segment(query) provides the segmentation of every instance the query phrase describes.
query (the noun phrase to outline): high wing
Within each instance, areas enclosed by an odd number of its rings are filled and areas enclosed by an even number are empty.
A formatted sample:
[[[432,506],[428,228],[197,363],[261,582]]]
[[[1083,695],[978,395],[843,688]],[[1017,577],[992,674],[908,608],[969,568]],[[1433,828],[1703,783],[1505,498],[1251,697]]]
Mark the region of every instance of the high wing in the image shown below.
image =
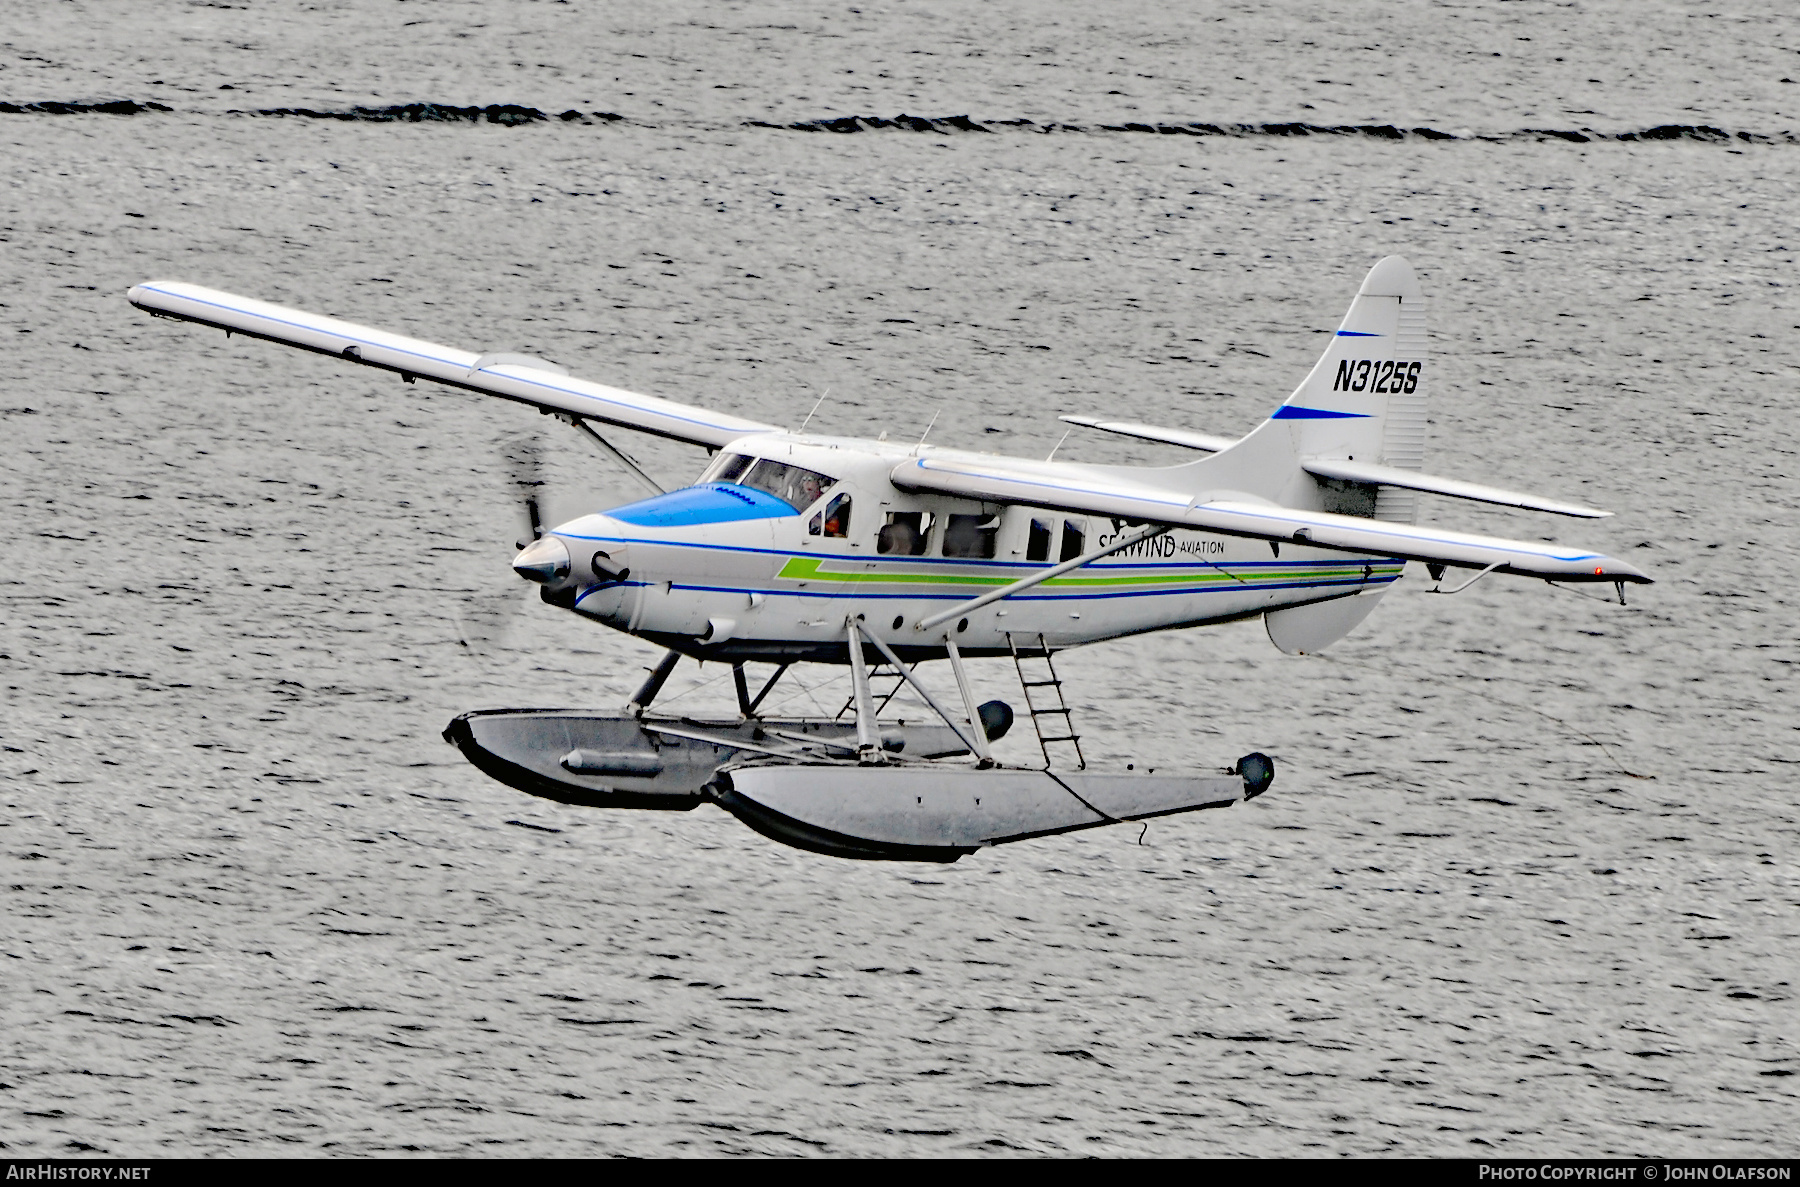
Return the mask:
[[[1438,528],[1266,504],[1229,493],[1194,495],[1073,464],[1029,461],[929,451],[898,465],[890,474],[895,486],[991,502],[1029,505],[1105,516],[1137,523],[1157,523],[1229,535],[1507,573],[1566,582],[1594,581],[1648,583],[1651,579],[1624,562],[1584,549],[1449,531]]]
[[[572,377],[553,364],[523,356],[469,352],[199,286],[171,281],[153,281],[134,286],[127,295],[133,304],[155,315],[190,321],[399,373],[407,382],[417,377],[538,406],[544,409],[713,448],[749,434],[774,431],[776,426],[639,394]]]

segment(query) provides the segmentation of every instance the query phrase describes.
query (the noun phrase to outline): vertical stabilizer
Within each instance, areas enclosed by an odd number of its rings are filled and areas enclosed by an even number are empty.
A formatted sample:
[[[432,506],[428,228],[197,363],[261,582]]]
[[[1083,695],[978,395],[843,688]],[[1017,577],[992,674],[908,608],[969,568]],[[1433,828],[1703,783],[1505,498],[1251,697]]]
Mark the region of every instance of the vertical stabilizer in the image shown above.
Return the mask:
[[[1423,464],[1425,417],[1425,313],[1421,289],[1410,265],[1400,256],[1388,256],[1374,265],[1321,358],[1264,428],[1283,426],[1295,459],[1319,456],[1359,460],[1417,471]],[[1416,512],[1416,494],[1385,487],[1376,495],[1375,518],[1412,523]]]
[[[1403,257],[1389,255],[1371,269],[1321,357],[1269,419],[1230,448],[1204,460],[1158,471],[1157,480],[1200,492],[1240,492],[1290,507],[1325,510],[1408,523],[1414,520],[1417,496],[1410,491],[1317,481],[1302,468],[1303,459],[1324,458],[1362,462],[1416,471],[1422,469],[1426,418],[1426,322],[1422,291],[1411,267]]]
[[[1421,471],[1426,423],[1426,319],[1422,290],[1410,265],[1400,256],[1388,256],[1372,267],[1319,360],[1267,421],[1231,447],[1207,459],[1159,473],[1159,481],[1175,480],[1204,498],[1239,492],[1284,506],[1405,523],[1415,521],[1418,495],[1398,488],[1315,477],[1303,467],[1308,460],[1326,459]],[[1366,617],[1386,590],[1383,584],[1350,597],[1330,593],[1324,600],[1269,610],[1264,619],[1272,642],[1288,653],[1314,653],[1343,637]]]

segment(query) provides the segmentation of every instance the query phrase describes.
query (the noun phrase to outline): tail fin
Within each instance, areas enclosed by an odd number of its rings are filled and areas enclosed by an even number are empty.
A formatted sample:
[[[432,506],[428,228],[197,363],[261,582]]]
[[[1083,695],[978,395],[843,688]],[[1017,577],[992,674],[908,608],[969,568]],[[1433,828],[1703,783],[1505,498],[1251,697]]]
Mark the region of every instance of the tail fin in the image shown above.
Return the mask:
[[[1226,450],[1181,468],[1181,486],[1205,498],[1209,492],[1240,492],[1290,508],[1325,511],[1411,524],[1417,515],[1417,494],[1397,487],[1317,478],[1302,467],[1308,459],[1334,459],[1414,471],[1422,470],[1426,416],[1426,333],[1423,294],[1410,265],[1400,256],[1388,256],[1372,267],[1326,350],[1302,382],[1266,422]],[[1387,588],[1386,582],[1327,594],[1330,599],[1269,610],[1264,619],[1271,641],[1289,654],[1317,652],[1346,635],[1370,613]],[[1165,482],[1176,475],[1162,472]]]
[[[1339,511],[1410,524],[1416,515],[1417,494],[1393,487],[1367,488],[1319,483],[1299,468],[1303,457],[1347,459],[1415,471],[1422,469],[1426,415],[1426,337],[1424,300],[1413,270],[1401,256],[1388,256],[1372,267],[1325,352],[1297,388],[1266,422],[1226,451],[1184,467],[1201,488],[1238,490],[1290,507]]]
[[[1322,358],[1271,419],[1301,422],[1294,441],[1300,456],[1340,456],[1413,471],[1422,470],[1426,419],[1426,327],[1423,295],[1412,268],[1402,256],[1388,256],[1373,266]],[[1374,518],[1411,524],[1416,516],[1416,493],[1384,486],[1378,495]]]

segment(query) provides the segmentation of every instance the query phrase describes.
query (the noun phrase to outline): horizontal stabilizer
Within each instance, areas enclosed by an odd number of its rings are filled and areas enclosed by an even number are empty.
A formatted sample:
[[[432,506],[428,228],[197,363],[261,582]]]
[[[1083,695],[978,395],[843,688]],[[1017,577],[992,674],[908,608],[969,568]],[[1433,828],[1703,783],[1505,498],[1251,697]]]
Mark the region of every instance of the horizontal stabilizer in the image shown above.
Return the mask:
[[[465,351],[195,285],[162,281],[137,284],[127,294],[134,305],[156,315],[191,321],[399,373],[404,377],[418,377],[714,449],[749,434],[775,431],[773,426],[567,376],[560,367],[526,356]]]
[[[1492,504],[1515,507],[1583,518],[1607,518],[1613,513],[1532,495],[1375,464],[1337,459],[1309,458],[1302,461],[1302,468],[1317,477],[1360,483],[1384,485]]]
[[[1096,418],[1065,415],[1058,417],[1062,421],[1106,432],[1208,452],[1221,452],[1236,443],[1236,439],[1124,421],[1104,421]]]

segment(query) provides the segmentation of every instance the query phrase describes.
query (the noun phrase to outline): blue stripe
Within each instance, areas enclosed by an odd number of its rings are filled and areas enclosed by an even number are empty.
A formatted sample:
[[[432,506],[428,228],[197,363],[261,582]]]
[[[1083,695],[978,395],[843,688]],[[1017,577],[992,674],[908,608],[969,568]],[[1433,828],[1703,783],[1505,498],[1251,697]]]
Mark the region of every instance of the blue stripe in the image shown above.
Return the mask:
[[[1372,575],[1367,581],[1357,577],[1328,580],[1252,584],[1224,583],[1205,587],[1162,590],[1119,591],[1108,593],[1016,595],[1009,601],[1040,601],[1059,602],[1111,600],[1123,598],[1172,597],[1206,593],[1235,592],[1249,593],[1291,589],[1380,586],[1398,580],[1399,576]],[[712,587],[674,582],[672,588],[682,590],[742,594],[758,593],[771,597],[779,596],[833,600],[889,600],[962,602],[980,594],[974,593],[951,595],[857,592],[844,593],[784,590],[769,588]]]
[[[1219,583],[1214,585],[1173,589],[1079,593],[1019,594],[1008,600],[1058,602],[1111,600],[1126,598],[1190,596],[1196,594],[1233,592],[1248,593],[1280,590],[1355,586],[1376,588],[1400,580],[1401,573],[1372,574],[1367,578],[1350,577],[1316,581]],[[888,600],[962,602],[974,595],[967,592],[949,593],[885,593],[863,590],[849,592],[805,591],[767,587],[721,587],[672,582],[670,588],[692,591],[828,600]],[[659,583],[629,581],[622,583],[590,587],[578,595],[577,604],[599,591],[624,587],[645,587]]]
[[[1383,335],[1372,333],[1341,330],[1336,332],[1336,336],[1345,337],[1378,337]]]
[[[1369,414],[1360,414],[1309,408],[1283,404],[1272,416],[1272,420],[1369,418]]]
[[[1107,557],[1089,564],[1088,568],[1104,568],[1110,571],[1137,569],[1251,569],[1260,567],[1287,568],[1307,566],[1337,566],[1366,562],[1376,566],[1405,564],[1401,558],[1347,553],[1341,558],[1278,560],[1244,560],[1183,562],[1174,559],[1131,564],[1112,564]],[[861,554],[818,551],[799,551],[703,543],[678,539],[623,537],[552,531],[565,539],[765,555],[781,557],[816,558],[826,561],[855,561],[872,559]],[[1017,562],[994,559],[965,559],[930,557],[895,557],[885,558],[885,563],[929,566],[1007,568],[1036,571],[1047,567],[1047,562]],[[1282,536],[1280,543],[1301,543]],[[1201,531],[1205,529],[1178,529]]]

